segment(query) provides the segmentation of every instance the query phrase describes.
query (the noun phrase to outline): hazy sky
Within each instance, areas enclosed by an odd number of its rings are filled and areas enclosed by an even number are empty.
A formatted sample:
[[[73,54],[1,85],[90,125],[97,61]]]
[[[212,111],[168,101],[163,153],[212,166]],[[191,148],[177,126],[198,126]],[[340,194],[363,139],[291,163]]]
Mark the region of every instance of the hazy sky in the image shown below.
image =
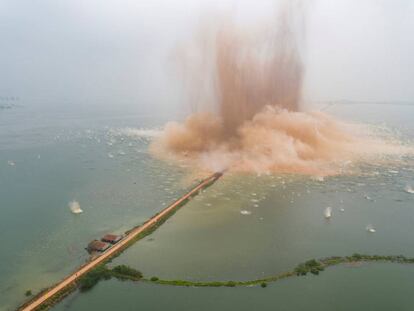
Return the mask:
[[[219,0],[64,0],[0,0],[0,39],[1,43],[0,72],[0,96],[19,96],[27,103],[46,103],[56,105],[98,105],[131,106],[146,110],[155,108],[173,110],[180,105],[179,78],[175,73],[171,56],[177,44],[193,33],[204,11],[226,9],[237,10],[247,21],[259,20],[270,11],[275,1]],[[306,47],[304,51],[306,68],[305,97],[314,100],[328,100],[333,99],[414,101],[414,0],[314,0],[309,7]]]

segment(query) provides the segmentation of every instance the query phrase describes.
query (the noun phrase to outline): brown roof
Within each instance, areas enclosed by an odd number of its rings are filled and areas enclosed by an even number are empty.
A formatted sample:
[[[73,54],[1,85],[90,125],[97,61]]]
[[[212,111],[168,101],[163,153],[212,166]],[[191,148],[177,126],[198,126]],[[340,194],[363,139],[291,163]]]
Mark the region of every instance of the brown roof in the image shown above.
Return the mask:
[[[121,241],[122,236],[111,234],[106,234],[101,240],[106,242],[115,243],[119,241],[120,239]]]
[[[88,244],[88,250],[91,251],[104,251],[111,246],[107,243],[96,240],[94,240]]]

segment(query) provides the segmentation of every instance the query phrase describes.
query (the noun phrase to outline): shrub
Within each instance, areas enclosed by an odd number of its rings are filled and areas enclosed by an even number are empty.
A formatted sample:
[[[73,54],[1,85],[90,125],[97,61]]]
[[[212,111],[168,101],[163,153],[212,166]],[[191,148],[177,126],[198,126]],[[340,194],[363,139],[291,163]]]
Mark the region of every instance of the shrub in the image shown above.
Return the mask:
[[[305,266],[310,267],[316,267],[320,265],[321,264],[314,259],[310,259],[312,260],[309,260],[305,262]]]
[[[154,276],[150,278],[150,282],[151,281],[155,282],[159,280],[159,278],[155,276]]]
[[[309,260],[302,264],[299,264],[294,270],[294,271],[298,276],[302,275],[306,275],[309,272],[315,275],[318,275],[320,271],[322,271],[325,269],[324,268],[321,263],[322,262],[317,261],[314,259],[310,260]]]
[[[31,290],[27,290],[25,293],[26,298],[27,297],[32,295],[32,291]]]
[[[266,288],[267,287],[267,283],[266,282],[262,282],[261,285],[262,288]]]
[[[139,271],[135,269],[125,265],[120,265],[115,267],[111,270],[115,273],[119,275],[131,277],[138,279],[142,277],[142,273]]]
[[[92,270],[79,280],[80,291],[84,292],[89,290],[95,286],[101,279],[107,279],[111,278],[111,274],[109,270],[104,266],[99,266]]]
[[[319,270],[315,268],[312,268],[310,271],[312,274],[317,275],[319,274]]]

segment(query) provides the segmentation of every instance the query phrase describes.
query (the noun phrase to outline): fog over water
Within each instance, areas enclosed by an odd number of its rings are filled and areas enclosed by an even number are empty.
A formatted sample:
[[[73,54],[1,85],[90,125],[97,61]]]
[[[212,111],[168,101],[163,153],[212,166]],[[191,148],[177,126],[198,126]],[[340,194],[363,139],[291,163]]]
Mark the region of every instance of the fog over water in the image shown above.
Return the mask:
[[[184,111],[182,81],[174,60],[177,46],[193,35],[193,31],[208,12],[235,12],[237,20],[245,25],[254,24],[259,20],[275,14],[277,1],[183,1],[141,1],[123,0],[115,2],[103,2],[95,0],[54,1],[44,0],[40,2],[5,0],[0,2],[0,38],[2,43],[0,89],[0,96],[18,96],[25,105],[37,105],[44,104],[55,107],[130,107],[140,112],[173,114]],[[314,0],[308,4],[306,51],[302,54],[307,65],[304,79],[305,93],[312,100],[346,99],[376,101],[414,101],[414,91],[410,84],[414,75],[412,32],[414,28],[414,3],[410,1],[378,1]]]

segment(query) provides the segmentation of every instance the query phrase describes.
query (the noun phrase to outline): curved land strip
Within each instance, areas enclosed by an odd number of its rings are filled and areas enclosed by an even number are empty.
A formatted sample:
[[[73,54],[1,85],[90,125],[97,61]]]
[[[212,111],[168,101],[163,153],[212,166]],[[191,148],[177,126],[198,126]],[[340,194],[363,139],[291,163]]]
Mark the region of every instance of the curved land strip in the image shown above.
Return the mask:
[[[81,292],[89,290],[101,280],[107,280],[113,277],[120,280],[142,281],[163,285],[189,287],[225,287],[248,286],[260,286],[264,288],[271,282],[276,282],[283,279],[291,277],[307,275],[309,273],[316,275],[325,270],[325,268],[342,264],[349,264],[353,265],[365,262],[387,262],[403,264],[414,264],[414,258],[410,258],[400,255],[397,256],[393,255],[389,256],[355,254],[351,256],[341,257],[337,256],[329,257],[317,260],[312,259],[298,265],[292,270],[276,275],[258,279],[243,281],[212,281],[206,282],[198,281],[176,280],[163,280],[153,276],[149,279],[142,278],[142,273],[130,267],[123,265],[113,267],[112,269],[103,264],[96,267],[81,279],[79,283],[73,289],[79,288]],[[53,303],[41,305],[40,309],[47,309],[53,305]],[[60,301],[56,300],[54,303]]]
[[[103,264],[119,254],[134,242],[151,233],[161,224],[167,220],[175,211],[186,203],[190,199],[201,191],[209,186],[222,176],[222,173],[215,173],[202,181],[201,183],[179,199],[156,215],[149,219],[146,223],[127,232],[126,236],[119,242],[100,255],[79,268],[79,269],[54,286],[44,291],[22,306],[18,310],[22,311],[41,310],[48,309],[53,303],[58,301],[67,295],[76,288],[76,282],[83,277],[89,272],[100,265]],[[54,297],[55,301],[51,301]]]
[[[297,276],[303,276],[309,273],[316,275],[325,270],[325,268],[347,263],[352,264],[367,262],[386,262],[404,264],[414,264],[414,258],[409,258],[402,255],[392,255],[388,256],[374,255],[366,255],[357,253],[350,256],[335,256],[324,258],[318,260],[312,259],[296,266],[293,270],[281,273],[277,275],[267,277],[259,279],[243,281],[222,281],[202,282],[198,282],[182,280],[164,280],[153,277],[149,279],[142,279],[145,281],[151,282],[162,285],[181,286],[208,287],[220,287],[224,286],[228,287],[243,286],[250,286],[261,285],[262,287],[266,287],[267,283],[274,282],[287,278]],[[134,279],[130,278],[128,279],[132,280]]]

